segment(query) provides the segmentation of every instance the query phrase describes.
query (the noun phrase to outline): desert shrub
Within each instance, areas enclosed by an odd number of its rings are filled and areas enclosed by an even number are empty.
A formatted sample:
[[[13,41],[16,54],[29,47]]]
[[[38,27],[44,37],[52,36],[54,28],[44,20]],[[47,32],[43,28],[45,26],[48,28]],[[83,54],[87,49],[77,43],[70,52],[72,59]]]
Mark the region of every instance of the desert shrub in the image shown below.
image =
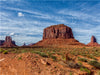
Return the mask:
[[[5,50],[4,49],[3,54],[8,54],[8,52],[9,51]]]
[[[49,57],[53,55],[52,54],[51,52],[48,52],[48,55]]]
[[[84,49],[86,49],[86,47],[81,48]]]
[[[80,70],[83,71],[87,72],[89,75],[91,72],[89,69],[81,67]]]
[[[26,50],[22,50],[21,53],[23,53],[28,52]]]
[[[82,66],[83,65],[82,62],[78,62],[78,64]]]
[[[87,59],[86,58],[82,58],[78,57],[79,62],[80,61],[87,62]]]
[[[77,69],[83,66],[81,65],[79,65],[79,64],[72,61],[69,61],[65,63],[69,66],[67,67],[73,68],[77,68]]]
[[[57,59],[57,57],[55,56],[50,56],[55,62]]]
[[[48,57],[49,56],[45,53],[41,52],[40,56],[44,57]]]
[[[38,54],[43,57],[48,57],[48,55],[46,53],[38,51],[33,52],[37,54]]]
[[[42,53],[39,51],[34,51],[32,52],[40,55]]]
[[[0,53],[1,53],[5,50],[0,49]]]
[[[93,61],[89,61],[88,63],[93,66],[99,69],[100,69],[100,63],[95,60],[91,60]]]
[[[70,75],[72,75],[72,72],[70,72]]]
[[[92,59],[97,60],[94,56],[90,55],[87,56]]]
[[[85,53],[81,54],[83,56],[87,56],[87,54],[83,54]]]
[[[21,60],[22,58],[23,57],[19,57],[18,60]]]

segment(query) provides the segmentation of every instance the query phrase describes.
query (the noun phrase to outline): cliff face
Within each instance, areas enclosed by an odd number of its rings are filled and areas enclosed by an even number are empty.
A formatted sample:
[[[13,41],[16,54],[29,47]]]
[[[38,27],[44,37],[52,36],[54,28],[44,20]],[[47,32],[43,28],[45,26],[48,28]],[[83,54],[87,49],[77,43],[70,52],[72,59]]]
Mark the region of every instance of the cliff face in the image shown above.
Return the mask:
[[[60,25],[56,25],[45,28],[43,34],[43,39],[58,39],[56,38],[64,39],[75,38],[73,36],[72,29],[71,28],[66,26],[63,24],[58,24]]]
[[[97,42],[96,38],[94,37],[96,36],[92,36],[91,38],[91,42],[86,45],[89,46],[100,46]]]
[[[1,47],[15,47],[16,46],[15,41],[12,41],[12,38],[10,36],[6,36],[5,40],[2,44]]]

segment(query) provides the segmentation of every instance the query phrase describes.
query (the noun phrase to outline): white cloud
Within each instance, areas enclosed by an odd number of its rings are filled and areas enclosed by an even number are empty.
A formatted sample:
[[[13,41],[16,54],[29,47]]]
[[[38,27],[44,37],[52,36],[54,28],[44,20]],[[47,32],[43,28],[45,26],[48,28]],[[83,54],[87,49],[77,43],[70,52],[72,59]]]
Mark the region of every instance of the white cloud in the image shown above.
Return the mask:
[[[21,12],[18,12],[18,16],[21,17],[25,15]]]
[[[96,22],[100,22],[100,18],[99,16],[98,18],[99,14],[95,14],[95,17],[94,14],[91,14],[85,13],[81,11],[71,10],[67,9],[63,9],[59,11],[58,10],[58,14],[62,14],[66,16],[67,15],[73,16],[75,19],[83,20],[84,21],[88,21],[86,20]]]
[[[10,32],[10,36],[14,36],[15,34],[13,31],[11,34]]]

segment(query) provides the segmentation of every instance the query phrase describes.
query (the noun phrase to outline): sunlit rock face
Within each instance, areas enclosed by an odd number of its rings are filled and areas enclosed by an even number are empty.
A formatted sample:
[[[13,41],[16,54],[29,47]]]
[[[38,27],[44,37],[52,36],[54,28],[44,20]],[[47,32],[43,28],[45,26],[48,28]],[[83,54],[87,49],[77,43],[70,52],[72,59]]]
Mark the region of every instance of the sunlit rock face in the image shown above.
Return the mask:
[[[63,24],[58,24],[60,25],[55,25],[45,28],[43,34],[43,39],[58,39],[56,38],[64,39],[75,38],[73,36],[72,29],[69,27]]]

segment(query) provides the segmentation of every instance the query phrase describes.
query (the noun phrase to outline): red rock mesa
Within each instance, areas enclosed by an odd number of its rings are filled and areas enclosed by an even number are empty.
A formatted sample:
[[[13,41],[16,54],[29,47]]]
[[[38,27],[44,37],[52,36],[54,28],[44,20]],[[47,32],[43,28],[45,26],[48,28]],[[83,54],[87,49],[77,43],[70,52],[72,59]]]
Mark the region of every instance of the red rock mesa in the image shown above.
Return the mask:
[[[58,24],[60,25],[56,25],[45,28],[43,34],[43,39],[58,39],[56,38],[64,39],[75,38],[73,36],[72,29],[70,27],[66,26],[63,24]]]
[[[74,39],[73,33],[71,28],[63,24],[58,24],[60,25],[53,25],[44,29],[43,36],[43,40],[40,41],[33,45],[32,44],[32,46],[36,45],[34,46],[58,46],[56,47],[60,46],[64,46],[63,47],[67,45],[83,45],[83,44],[78,42],[78,41]]]

